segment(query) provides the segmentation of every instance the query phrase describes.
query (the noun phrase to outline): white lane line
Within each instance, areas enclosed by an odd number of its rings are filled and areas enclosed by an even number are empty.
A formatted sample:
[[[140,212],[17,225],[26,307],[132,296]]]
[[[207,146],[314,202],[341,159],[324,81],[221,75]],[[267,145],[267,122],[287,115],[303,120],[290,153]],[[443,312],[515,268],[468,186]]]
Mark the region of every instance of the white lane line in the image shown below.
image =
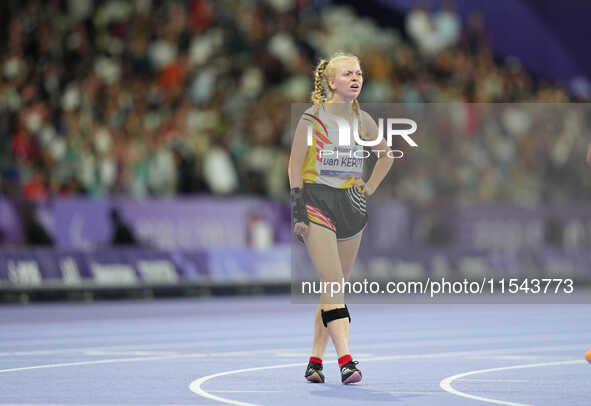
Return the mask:
[[[79,366],[92,365],[104,364],[147,361],[166,360],[178,358],[202,357],[202,354],[186,354],[184,355],[166,356],[152,357],[130,358],[109,359],[103,360],[86,361],[40,365],[5,369],[0,370],[0,373],[4,373],[22,371],[42,369]]]
[[[121,340],[129,339],[136,343],[139,336],[144,337],[148,335],[164,340],[170,337],[177,338],[178,334],[174,333],[152,334],[151,329],[144,332],[131,335],[127,334],[103,336],[91,336],[85,335],[66,337],[51,337],[30,339],[24,338],[18,338],[11,340],[7,337],[0,337],[0,347],[15,346],[58,344],[73,342],[78,343],[85,340],[96,341],[103,341],[107,338]],[[481,343],[479,342],[498,343],[509,341],[526,341],[530,338],[536,338],[536,340],[549,340],[554,341],[573,338],[567,334],[547,334],[540,332],[538,333],[526,333],[494,338],[483,336],[461,340],[465,342]],[[185,346],[194,344],[197,340],[201,340],[199,345],[217,345],[221,344],[232,345],[242,345],[246,343],[261,343],[261,337],[248,337],[238,340],[230,339],[220,340],[213,337],[204,337],[197,335],[192,335],[193,341],[179,341],[162,344],[143,344],[141,348],[159,347],[163,345]],[[457,331],[438,331],[439,337],[435,339],[427,338],[418,340],[410,334],[403,334],[397,331],[392,338],[412,347],[414,342],[424,344],[449,342],[456,343]],[[303,334],[293,335],[288,338],[306,341],[309,337]],[[265,337],[271,340],[278,340],[282,338],[273,332],[272,336]],[[123,344],[129,346],[135,346],[135,343]],[[361,340],[365,337],[361,336],[357,339]],[[385,343],[378,346],[390,345]],[[1,355],[8,352],[0,352]],[[28,351],[23,348],[23,352]]]
[[[292,335],[286,338],[282,338],[278,336],[252,337],[239,340],[231,339],[217,339],[205,340],[198,336],[193,337],[203,346],[234,345],[249,344],[274,343],[278,341],[289,342],[307,341],[310,338],[303,335]],[[33,346],[53,344],[61,345],[60,344],[73,342],[78,343],[83,342],[91,345],[95,342],[101,343],[111,339],[115,339],[128,338],[137,341],[137,337],[119,336],[111,336],[107,337],[99,336],[95,337],[87,336],[82,336],[77,338],[50,339],[46,340],[41,339],[16,341],[12,342],[4,341],[0,341],[0,347],[13,346]],[[178,337],[178,334],[169,334],[168,336]],[[166,335],[159,336],[157,338],[166,339]],[[131,341],[128,345],[134,345]]]
[[[443,392],[435,391],[389,391],[385,393],[394,394],[406,394],[425,395],[441,395],[442,393]]]
[[[198,395],[214,401],[240,406],[259,406],[252,403],[242,402],[217,396],[205,391],[200,386],[207,381],[216,377],[247,372],[271,369],[306,366],[307,362],[305,363],[299,363],[285,364],[270,366],[258,367],[222,372],[206,376],[193,381],[189,386],[190,390]],[[324,362],[326,363],[333,363],[337,361]]]
[[[0,357],[18,357],[39,356],[52,355],[65,354],[88,355],[123,355],[121,354],[130,355],[153,355],[172,354],[169,352],[144,351],[133,349],[126,350],[124,349],[116,350],[118,349],[111,350],[100,348],[101,347],[93,348],[89,348],[54,350],[19,351],[15,352],[0,353]]]
[[[227,353],[223,352],[215,353],[200,353],[178,354],[166,355],[147,357],[125,358],[110,359],[100,360],[82,361],[62,363],[48,364],[21,367],[5,369],[0,369],[0,373],[5,373],[32,370],[53,368],[57,368],[79,366],[104,364],[147,361],[170,360],[177,359],[200,358],[227,356],[238,354],[247,354],[272,353],[277,351],[281,351],[286,349],[274,349],[270,350],[251,351],[235,352],[231,352]]]
[[[400,343],[396,337],[391,338],[396,341],[396,348],[409,347],[419,347],[435,345],[455,345],[455,343],[473,345],[483,344],[488,347],[492,344],[501,344],[508,343],[512,344],[533,342],[540,343],[544,341],[555,343],[561,340],[567,340],[571,345],[572,335],[564,334],[548,335],[542,336],[534,334],[527,335],[513,336],[509,336],[494,338],[488,338],[484,337],[463,339],[446,339],[411,340]],[[387,348],[392,347],[392,342],[375,344],[367,346],[373,348]],[[588,341],[581,340],[582,343],[588,344]],[[358,340],[363,341],[364,337]],[[367,341],[371,341],[368,337]]]
[[[92,356],[125,356],[129,357],[133,356],[137,357],[162,356],[170,356],[181,355],[177,352],[166,352],[144,351],[115,351],[96,350],[92,351],[87,351],[83,353],[83,355]]]
[[[492,357],[484,356],[471,356],[470,359],[475,360],[481,359],[485,359],[504,360],[504,361],[511,360],[513,361],[518,360],[527,360],[531,361],[540,360],[544,360],[548,361],[548,356],[536,355],[497,355]],[[554,356],[557,360],[565,358],[563,356]]]
[[[512,379],[467,379],[461,378],[457,380],[463,382],[485,382],[506,383],[522,383],[529,382],[528,380]]]
[[[486,369],[471,371],[451,376],[444,379],[440,382],[440,387],[447,392],[459,396],[490,403],[511,406],[531,406],[524,403],[511,402],[478,396],[456,390],[452,385],[454,381],[462,379],[463,377],[494,372],[519,369],[534,368],[563,365],[572,365],[587,362],[583,360],[566,360],[566,361],[519,365],[504,367]]]
[[[204,343],[200,341],[183,341],[179,342],[174,342],[143,344],[122,344],[103,346],[89,346],[85,347],[39,350],[27,350],[4,352],[0,352],[0,357],[5,356],[53,355],[54,354],[71,353],[100,350],[147,350],[151,349],[170,350],[174,348],[187,348],[198,347],[203,348]],[[403,340],[399,337],[393,337],[396,341],[396,348],[421,347],[426,346],[455,344],[499,344],[508,342],[512,344],[519,342],[530,341],[533,336],[539,342],[546,340],[554,342],[564,339],[571,339],[573,335],[562,334],[546,335],[542,336],[533,334],[525,334],[518,337],[512,336],[497,338],[488,338],[482,337],[466,339],[455,339],[451,340],[447,338],[437,339],[415,340],[417,339]],[[382,343],[381,344],[363,345],[359,344],[355,348],[388,348],[393,345],[390,343]],[[234,341],[233,344],[240,345],[244,345],[245,341]],[[297,347],[297,351],[303,348],[308,352],[308,346]],[[0,346],[4,343],[0,341]]]
[[[176,353],[168,352],[153,352],[141,351],[146,346],[138,345],[136,346],[114,346],[77,348],[58,350],[47,350],[27,351],[8,353],[0,353],[0,356],[24,356],[47,355],[67,354],[86,355],[107,355],[136,354],[136,352],[140,352],[145,355],[183,355],[177,352]],[[289,348],[243,351],[209,352],[204,352],[202,356],[230,357],[257,354],[262,354],[279,352],[304,351],[310,349],[306,347],[295,347]],[[186,345],[186,347],[199,347],[199,344],[194,342],[190,345]],[[160,347],[167,347],[166,343],[157,346]],[[170,347],[177,347],[175,346],[167,346]]]
[[[191,382],[188,388],[193,392],[198,395],[209,399],[224,403],[240,406],[259,406],[257,404],[242,402],[214,395],[204,390],[202,386],[205,382],[218,377],[248,372],[282,368],[307,366],[307,363],[294,363],[292,364],[286,364],[258,367],[236,370],[227,371],[205,376]],[[493,354],[503,352],[526,351],[541,351],[564,350],[567,346],[555,346],[553,347],[533,347],[485,350],[478,350],[423,354],[417,354],[399,355],[361,359],[359,360],[364,362],[375,361],[399,360],[422,359],[455,357],[477,353],[482,354],[489,353]],[[336,361],[325,361],[324,364],[336,363]],[[569,349],[580,348],[571,345]]]
[[[278,358],[296,358],[300,359],[304,358],[304,359],[309,357],[309,353],[310,349],[307,348],[297,352],[289,351],[291,352],[277,352],[272,354]],[[377,356],[372,353],[356,352],[355,354],[356,358],[371,358]]]
[[[0,406],[73,406],[73,404],[45,403],[34,403],[30,404],[26,403],[0,403]],[[133,406],[195,406],[195,404],[173,404],[168,403],[160,405],[154,404],[144,404],[146,405],[138,404],[133,404]],[[121,403],[113,404],[84,404],[76,403],[75,406],[121,406]],[[199,404],[199,406],[219,406],[219,404]]]
[[[212,390],[214,391],[210,391],[210,393],[276,393],[281,392],[283,391],[271,390]]]
[[[155,347],[157,346],[136,345],[134,346],[128,345],[122,346],[89,347],[79,348],[74,348],[59,350],[20,351],[11,353],[0,353],[0,356],[20,356],[43,355],[67,354],[96,355],[94,351],[105,351],[104,355],[121,355],[120,350],[139,351],[148,347]],[[286,356],[291,355],[299,357],[303,354],[307,354],[309,347],[294,347],[290,348],[284,348],[260,350],[243,351],[206,352],[200,353],[204,357],[228,357],[249,356],[253,354],[273,354],[277,356]],[[471,351],[470,359],[480,359],[485,358],[482,354],[507,353],[516,351],[522,353],[541,351],[554,351],[580,349],[580,345],[575,346],[574,343],[569,345],[540,347],[524,347],[506,348],[498,350],[479,351],[475,354]],[[355,348],[387,348],[382,345],[368,345],[358,344]],[[149,355],[180,355],[184,355],[179,353],[152,353]],[[396,348],[408,347],[412,347],[403,343],[396,343]],[[157,347],[179,347],[175,345],[158,344]],[[199,344],[192,343],[189,345],[183,345],[183,347],[195,347]],[[438,341],[431,341],[429,345],[435,345]],[[586,346],[589,343],[581,341],[582,346]],[[457,341],[456,339],[455,344],[461,344],[465,341]],[[112,349],[117,352],[111,352],[107,349]],[[411,345],[414,347],[423,345]],[[387,345],[391,347],[392,343]],[[506,358],[511,355],[505,355]],[[194,352],[192,356],[196,356]]]

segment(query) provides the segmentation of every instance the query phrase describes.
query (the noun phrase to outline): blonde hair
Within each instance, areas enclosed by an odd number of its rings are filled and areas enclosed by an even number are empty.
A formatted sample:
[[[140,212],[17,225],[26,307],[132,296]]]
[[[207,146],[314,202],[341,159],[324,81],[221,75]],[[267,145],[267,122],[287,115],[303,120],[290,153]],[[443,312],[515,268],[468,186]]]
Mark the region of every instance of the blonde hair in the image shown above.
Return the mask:
[[[332,97],[333,92],[328,83],[329,80],[334,78],[337,62],[344,59],[351,59],[356,61],[360,66],[360,61],[358,57],[352,54],[338,52],[332,56],[329,60],[321,59],[316,67],[314,74],[314,89],[311,95],[311,101],[315,106],[316,113],[320,106],[329,100],[328,96]],[[357,117],[359,124],[359,134],[363,139],[363,132],[359,104],[356,97],[353,101],[353,110]]]

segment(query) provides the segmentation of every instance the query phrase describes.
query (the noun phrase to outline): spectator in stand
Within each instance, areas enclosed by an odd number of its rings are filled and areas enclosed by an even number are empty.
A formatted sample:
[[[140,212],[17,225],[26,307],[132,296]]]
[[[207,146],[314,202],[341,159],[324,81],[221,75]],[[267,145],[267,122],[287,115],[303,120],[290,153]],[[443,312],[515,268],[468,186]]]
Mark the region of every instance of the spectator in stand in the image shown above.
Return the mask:
[[[24,201],[21,207],[21,220],[23,227],[25,242],[27,245],[38,246],[53,246],[54,243],[53,239],[39,220],[36,215],[34,202],[30,201]]]
[[[436,31],[436,34],[439,38],[441,49],[456,45],[460,39],[461,29],[461,23],[460,18],[456,11],[455,6],[452,1],[446,1],[438,12],[435,13],[434,18],[434,23]]]
[[[137,239],[132,229],[129,225],[125,223],[121,217],[119,210],[116,208],[112,208],[110,214],[111,222],[113,231],[111,240],[111,244],[115,246],[134,246],[138,244]]]

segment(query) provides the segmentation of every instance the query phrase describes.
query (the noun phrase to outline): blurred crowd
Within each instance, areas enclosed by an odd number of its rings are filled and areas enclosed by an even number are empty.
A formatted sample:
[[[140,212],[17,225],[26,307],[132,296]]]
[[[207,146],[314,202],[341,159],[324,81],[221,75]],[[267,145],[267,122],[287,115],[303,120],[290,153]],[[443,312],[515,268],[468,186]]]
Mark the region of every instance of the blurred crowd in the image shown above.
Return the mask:
[[[17,181],[24,196],[33,200],[54,196],[89,195],[169,196],[202,193],[221,195],[256,194],[285,199],[288,188],[286,171],[290,144],[290,107],[292,102],[307,102],[312,88],[312,73],[317,60],[342,49],[359,55],[367,79],[360,102],[420,103],[425,102],[557,102],[582,101],[554,85],[535,79],[513,58],[497,61],[491,50],[491,38],[478,15],[462,21],[450,2],[439,11],[419,7],[407,15],[404,27],[379,27],[372,19],[359,17],[354,10],[329,1],[297,0],[239,1],[231,0],[45,0],[6,1],[2,7],[2,39],[0,46],[0,163],[4,183]],[[568,135],[564,123],[554,123],[554,131],[542,131],[514,110],[503,111],[508,124],[493,131],[475,110],[461,116],[461,128],[470,128],[469,137],[458,134],[450,124],[440,136],[421,138],[421,153],[431,159],[408,159],[396,164],[390,188],[396,198],[425,206],[441,200],[461,202],[498,200],[530,204],[579,200],[589,195],[589,182],[585,176],[583,142]]]

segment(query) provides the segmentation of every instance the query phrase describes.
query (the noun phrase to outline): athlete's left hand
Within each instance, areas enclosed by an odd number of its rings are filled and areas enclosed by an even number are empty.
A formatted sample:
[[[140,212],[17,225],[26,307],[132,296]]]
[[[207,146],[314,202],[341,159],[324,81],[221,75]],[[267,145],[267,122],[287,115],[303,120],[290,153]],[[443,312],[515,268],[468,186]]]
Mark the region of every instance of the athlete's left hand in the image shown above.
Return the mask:
[[[361,188],[362,193],[363,193],[367,196],[371,196],[375,192],[375,188],[369,183],[366,183],[361,179],[356,182],[355,186],[360,186]]]

